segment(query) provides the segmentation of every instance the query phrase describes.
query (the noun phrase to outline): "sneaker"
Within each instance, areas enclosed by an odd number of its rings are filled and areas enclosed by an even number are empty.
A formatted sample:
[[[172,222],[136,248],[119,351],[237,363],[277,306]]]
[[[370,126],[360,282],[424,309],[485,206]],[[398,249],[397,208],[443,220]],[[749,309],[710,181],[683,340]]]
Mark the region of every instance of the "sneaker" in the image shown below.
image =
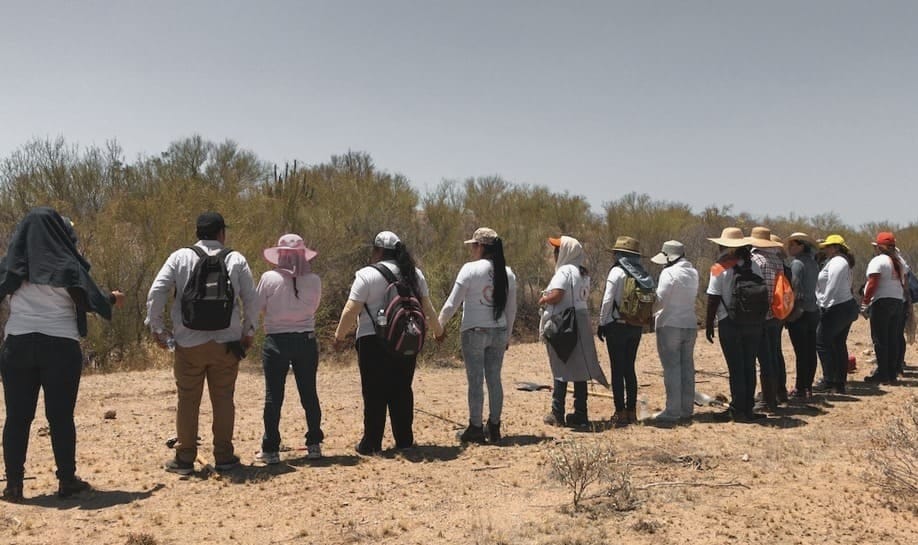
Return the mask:
[[[499,444],[502,438],[500,426],[500,423],[495,423],[488,420],[486,426],[486,433],[488,442],[492,444]]]
[[[214,469],[219,472],[225,472],[233,470],[240,466],[240,460],[238,456],[233,456],[232,458],[226,461],[214,464]]]
[[[820,379],[817,383],[812,386],[812,391],[819,392],[828,392],[833,389],[833,385],[824,379]]]
[[[872,374],[870,375],[866,375],[863,380],[866,383],[880,383],[888,380],[876,374]]]
[[[657,413],[652,416],[652,420],[656,422],[663,423],[674,423],[679,422],[680,418],[665,411],[665,410]]]
[[[306,446],[307,450],[307,459],[316,460],[322,458],[321,444],[311,444]]]
[[[194,464],[191,462],[186,462],[173,458],[166,462],[164,466],[165,471],[181,475],[191,475],[194,471]]]
[[[279,452],[266,452],[262,451],[255,455],[255,461],[268,465],[272,465],[280,463],[280,459]]]
[[[483,426],[475,426],[470,424],[465,431],[458,435],[459,441],[463,443],[476,443],[481,444],[485,443],[485,436]]]
[[[73,478],[60,481],[58,491],[58,498],[68,498],[74,495],[92,489],[91,484],[75,476]]]
[[[12,503],[19,503],[24,501],[23,490],[23,485],[10,485],[5,488],[4,489],[0,498],[4,501]]]

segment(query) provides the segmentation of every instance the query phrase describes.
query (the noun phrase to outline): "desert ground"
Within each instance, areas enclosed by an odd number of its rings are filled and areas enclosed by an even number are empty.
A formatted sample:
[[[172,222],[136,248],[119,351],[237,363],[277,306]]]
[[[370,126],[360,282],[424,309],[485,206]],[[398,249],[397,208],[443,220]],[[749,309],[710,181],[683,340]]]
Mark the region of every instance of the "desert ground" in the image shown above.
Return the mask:
[[[163,443],[174,431],[175,388],[170,370],[163,362],[153,370],[84,375],[77,408],[78,472],[96,488],[76,499],[58,500],[49,438],[41,407],[32,428],[24,504],[0,503],[0,544],[125,544],[236,543],[265,545],[274,543],[625,544],[822,543],[845,544],[916,544],[914,499],[890,496],[874,477],[866,454],[871,448],[871,431],[883,429],[917,391],[918,374],[911,372],[899,387],[869,386],[860,381],[870,369],[868,327],[859,319],[849,338],[849,350],[859,358],[849,395],[823,395],[809,402],[791,403],[760,424],[716,423],[711,418],[717,407],[698,407],[693,424],[669,428],[643,424],[615,430],[601,424],[587,431],[549,427],[542,423],[551,394],[516,390],[516,382],[551,383],[543,345],[515,344],[508,352],[503,369],[505,445],[460,446],[455,436],[467,420],[465,373],[458,362],[427,363],[415,375],[417,449],[362,458],[353,451],[362,427],[359,379],[353,353],[341,358],[323,355],[319,376],[325,434],[324,459],[309,462],[302,447],[305,420],[290,376],[281,428],[287,450],[280,465],[259,467],[252,460],[260,445],[263,384],[257,357],[244,361],[237,387],[236,447],[244,466],[221,476],[200,463],[190,478],[167,473],[160,468],[172,453]],[[610,485],[600,482],[588,488],[579,509],[572,509],[572,490],[552,476],[549,455],[566,438],[614,451],[616,473],[630,477],[631,492],[608,493]],[[709,395],[730,394],[719,346],[708,344],[701,333],[696,347],[697,389]],[[638,360],[640,391],[650,412],[663,406],[662,376],[652,333],[642,339]],[[596,386],[589,408],[591,420],[607,422],[613,410],[609,395]],[[205,395],[201,421],[201,458],[211,463],[208,401]],[[792,350],[785,334],[784,347],[790,386],[793,375]],[[918,361],[915,346],[909,346],[907,362]],[[598,345],[605,370],[609,359]]]

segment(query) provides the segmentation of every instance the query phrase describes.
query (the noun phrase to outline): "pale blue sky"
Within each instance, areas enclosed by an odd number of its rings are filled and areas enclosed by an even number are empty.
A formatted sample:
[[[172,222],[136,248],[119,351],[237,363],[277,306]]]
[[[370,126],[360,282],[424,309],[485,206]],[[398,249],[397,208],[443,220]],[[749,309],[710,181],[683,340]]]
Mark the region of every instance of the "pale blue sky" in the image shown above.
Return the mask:
[[[918,219],[918,5],[917,1],[556,1],[302,1],[0,1],[0,156],[6,156],[31,138],[62,135],[72,142],[95,145],[116,137],[130,157],[163,151],[169,142],[197,133],[212,140],[232,139],[271,162],[299,159],[313,165],[350,149],[370,152],[380,168],[406,175],[419,189],[432,188],[442,180],[497,174],[514,183],[537,184],[586,196],[596,209],[632,190],[700,208],[712,203],[759,215],[810,215],[834,211],[850,224],[887,220],[904,224]]]

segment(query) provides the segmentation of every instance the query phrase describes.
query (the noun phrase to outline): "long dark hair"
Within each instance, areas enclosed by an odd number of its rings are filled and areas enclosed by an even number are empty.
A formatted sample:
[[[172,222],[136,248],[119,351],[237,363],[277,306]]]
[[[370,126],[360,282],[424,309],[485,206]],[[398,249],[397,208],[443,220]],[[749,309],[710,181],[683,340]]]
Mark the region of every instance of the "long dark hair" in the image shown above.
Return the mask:
[[[492,311],[494,320],[497,321],[505,311],[508,297],[509,283],[506,268],[506,263],[502,243],[502,239],[498,237],[493,244],[482,245],[483,249],[482,257],[491,261],[493,270],[493,281],[494,285],[493,296],[493,306]]]
[[[880,253],[887,256],[891,259],[897,277],[901,280],[905,276],[902,270],[901,263],[898,258],[897,251],[895,246],[877,246]]]
[[[416,262],[405,245],[399,240],[394,250],[383,249],[382,260],[392,260],[396,262],[402,277],[416,295],[419,295],[418,280],[416,270]]]
[[[837,248],[840,254],[848,261],[849,267],[853,269],[855,266],[855,258],[848,248],[842,245],[836,245]]]

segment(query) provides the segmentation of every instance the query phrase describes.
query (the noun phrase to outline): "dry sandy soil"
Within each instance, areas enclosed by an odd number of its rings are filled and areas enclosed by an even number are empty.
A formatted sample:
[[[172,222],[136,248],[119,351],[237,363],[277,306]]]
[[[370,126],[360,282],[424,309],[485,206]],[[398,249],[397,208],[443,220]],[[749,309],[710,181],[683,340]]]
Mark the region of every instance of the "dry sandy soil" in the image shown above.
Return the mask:
[[[358,373],[355,364],[324,361],[319,374],[326,438],[324,460],[311,462],[300,449],[305,423],[290,379],[282,424],[283,437],[290,447],[279,466],[257,467],[252,462],[260,441],[263,383],[255,363],[247,361],[238,381],[236,447],[245,464],[235,471],[220,476],[199,465],[195,475],[184,478],[159,469],[171,453],[163,444],[173,431],[175,391],[169,369],[85,376],[77,409],[79,473],[97,489],[71,501],[56,499],[53,459],[43,417],[33,424],[27,472],[25,505],[0,504],[0,544],[38,544],[320,543],[581,544],[620,543],[681,544],[764,543],[915,544],[915,513],[899,499],[891,500],[869,476],[870,431],[884,427],[916,391],[915,373],[897,387],[870,388],[859,381],[870,366],[862,362],[850,395],[822,396],[808,404],[791,404],[761,424],[714,423],[712,407],[698,408],[694,424],[670,429],[646,425],[586,432],[548,427],[541,422],[549,403],[549,393],[514,390],[516,381],[550,382],[543,346],[513,345],[504,366],[506,446],[459,446],[455,434],[467,417],[464,370],[456,366],[427,366],[417,372],[415,433],[420,447],[410,452],[387,451],[379,457],[359,457],[352,450],[360,435],[361,411]],[[562,437],[609,444],[634,485],[632,509],[620,510],[599,483],[589,488],[581,510],[571,511],[571,491],[552,477],[547,454]],[[725,367],[718,346],[706,343],[702,335],[696,347],[697,389],[710,394],[728,394]],[[644,336],[639,353],[639,383],[651,411],[663,404],[663,389],[653,334]],[[848,341],[860,361],[869,345],[865,321],[858,321]],[[609,420],[612,400],[598,395],[590,399],[590,418]],[[206,399],[202,412],[202,456],[209,462],[210,412]],[[789,375],[794,374],[789,342],[784,338]],[[106,410],[116,410],[116,419],[104,419]],[[911,346],[908,361],[918,360]],[[606,370],[608,357],[600,350]]]

